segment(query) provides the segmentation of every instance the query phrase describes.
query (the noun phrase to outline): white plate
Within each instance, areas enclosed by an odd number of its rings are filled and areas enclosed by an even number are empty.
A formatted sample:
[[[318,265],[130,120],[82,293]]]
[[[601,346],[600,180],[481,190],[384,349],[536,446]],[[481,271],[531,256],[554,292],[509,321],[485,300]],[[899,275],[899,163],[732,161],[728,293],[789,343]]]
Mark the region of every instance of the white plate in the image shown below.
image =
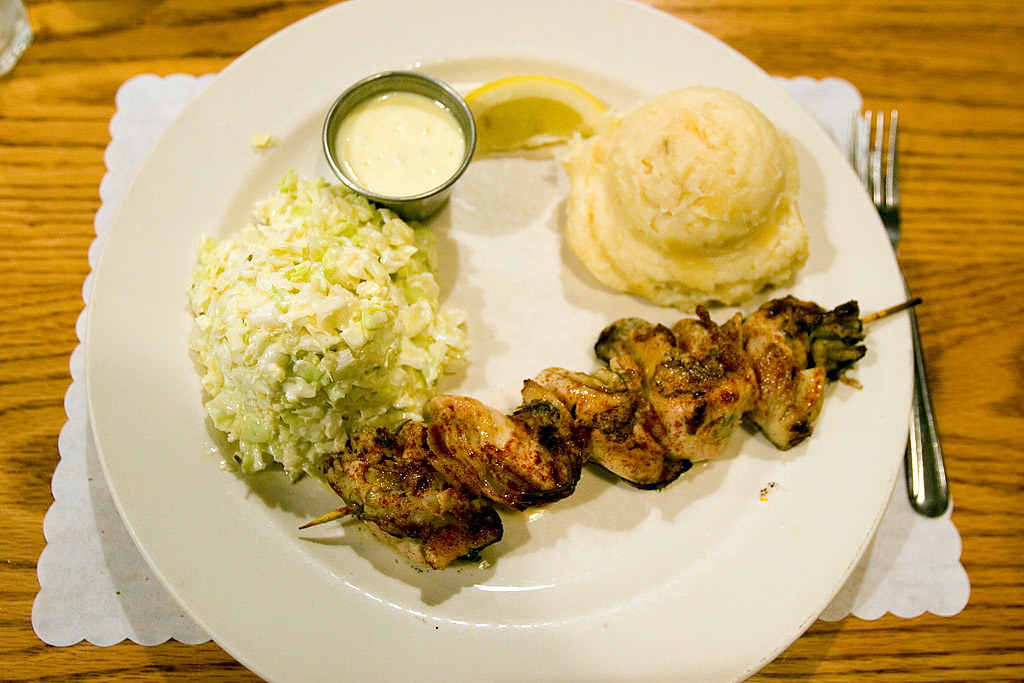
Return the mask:
[[[895,481],[906,433],[911,381],[909,336],[905,319],[884,320],[870,328],[868,353],[854,372],[864,389],[833,385],[813,439],[788,454],[746,431],[735,434],[725,458],[691,472],[661,492],[638,491],[588,469],[575,495],[540,512],[505,515],[506,538],[485,552],[491,566],[415,571],[354,523],[298,532],[298,524],[337,505],[337,499],[314,481],[289,485],[280,473],[243,477],[219,469],[218,446],[206,423],[197,374],[188,353],[186,286],[200,233],[227,234],[247,222],[252,201],[270,194],[287,168],[328,176],[319,148],[319,127],[328,106],[345,86],[370,73],[396,67],[420,67],[461,87],[515,72],[540,70],[577,80],[617,107],[680,85],[708,84],[731,88],[754,102],[795,141],[802,177],[800,205],[811,235],[811,258],[791,292],[830,306],[855,297],[868,312],[902,299],[901,280],[876,214],[834,145],[812,119],[759,69],[711,37],[645,6],[616,0],[521,0],[506,4],[473,0],[353,0],[314,15],[263,42],[231,65],[175,120],[138,172],[112,223],[94,279],[86,342],[89,406],[97,444],[113,496],[136,543],[162,581],[213,639],[255,672],[273,681],[444,679],[725,680],[749,676],[793,641],[829,603],[868,544]],[[435,225],[441,245],[440,277],[447,300],[470,313],[471,369],[444,388],[473,395],[504,408],[515,404],[521,380],[550,365],[590,370],[595,334],[612,319],[631,314],[671,322],[673,313],[601,289],[560,242],[566,183],[557,163],[522,159],[475,163]],[[249,147],[253,133],[273,134],[277,145],[259,154]],[[765,501],[758,492],[775,483]]]

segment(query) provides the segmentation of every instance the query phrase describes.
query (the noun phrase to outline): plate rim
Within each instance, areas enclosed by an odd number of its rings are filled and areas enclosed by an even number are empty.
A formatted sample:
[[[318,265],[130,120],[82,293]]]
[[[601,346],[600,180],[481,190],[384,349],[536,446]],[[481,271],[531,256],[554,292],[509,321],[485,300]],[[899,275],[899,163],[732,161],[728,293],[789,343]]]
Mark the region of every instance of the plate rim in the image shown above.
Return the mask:
[[[350,0],[350,2],[321,10],[300,20],[263,41],[223,70],[208,87],[217,87],[218,83],[234,78],[234,74],[269,50],[277,49],[278,43],[286,44],[296,36],[320,22],[337,20],[333,17],[354,12],[372,4],[376,6],[389,5],[407,6],[406,0]],[[181,122],[193,111],[203,106],[201,102],[190,106],[164,133],[135,175],[114,215],[93,274],[99,281],[108,276],[104,268],[108,247],[113,241],[109,238],[126,223],[128,198],[135,190],[136,182],[148,166],[157,163],[169,140],[180,134]],[[676,28],[693,35],[697,35],[732,53],[763,76],[766,88],[779,90],[783,97],[789,97],[770,81],[770,77],[730,47],[689,24],[648,6],[625,0],[602,0],[609,6],[630,13],[639,11],[659,20],[673,22]],[[133,539],[140,548],[146,560],[176,598],[182,603],[182,593],[174,586],[167,584],[164,573],[146,550],[133,522],[122,503],[118,488],[112,485],[111,491],[119,511]],[[777,648],[738,674],[745,677],[773,658],[801,634],[816,618],[818,613],[828,604],[826,600],[816,612],[794,627]],[[106,450],[100,442],[97,420],[104,420],[94,407],[94,394],[87,384],[90,422],[97,434],[97,449],[107,480],[118,481],[117,472],[111,469]],[[258,673],[263,669],[251,653],[228,638],[223,638],[214,632],[213,638],[241,662]],[[840,588],[866,547],[885,509],[883,504],[878,510],[856,553],[835,586],[832,595]],[[97,316],[90,315],[87,320],[85,341],[86,345],[87,377],[89,367],[98,368],[95,344],[87,344],[96,331],[92,325]],[[189,601],[183,601],[183,607],[209,632],[205,615],[195,612]],[[892,470],[883,498],[887,501],[898,476],[898,463]],[[90,294],[88,307],[91,312],[97,311],[96,296],[101,287],[94,286]],[[440,2],[435,0],[431,5],[457,6],[464,3],[459,0],[447,0]],[[578,3],[574,1],[562,4],[586,6],[588,12],[595,12],[594,2]],[[531,0],[532,6],[542,4],[539,0]],[[205,92],[196,99],[204,98]],[[270,677],[274,672],[266,671]],[[465,640],[459,636],[455,640]],[[106,423],[101,425],[105,431]]]

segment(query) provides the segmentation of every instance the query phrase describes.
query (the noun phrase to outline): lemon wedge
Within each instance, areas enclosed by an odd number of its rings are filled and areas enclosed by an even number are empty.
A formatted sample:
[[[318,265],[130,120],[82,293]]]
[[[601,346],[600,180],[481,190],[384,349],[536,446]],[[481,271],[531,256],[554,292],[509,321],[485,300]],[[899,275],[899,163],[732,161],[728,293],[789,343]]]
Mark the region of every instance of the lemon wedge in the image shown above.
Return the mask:
[[[470,92],[465,98],[474,116],[477,128],[477,148],[481,153],[526,150],[564,142],[576,135],[587,137],[596,131],[605,113],[605,105],[587,90],[572,82],[544,75],[522,75],[502,78],[482,85]]]

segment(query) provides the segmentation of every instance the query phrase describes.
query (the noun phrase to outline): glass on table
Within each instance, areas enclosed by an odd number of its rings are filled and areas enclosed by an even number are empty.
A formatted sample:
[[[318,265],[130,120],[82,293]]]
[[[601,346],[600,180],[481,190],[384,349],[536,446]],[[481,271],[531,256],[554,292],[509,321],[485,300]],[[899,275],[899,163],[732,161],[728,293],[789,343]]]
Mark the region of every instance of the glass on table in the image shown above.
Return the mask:
[[[0,0],[0,77],[10,71],[34,38],[34,34],[28,19],[26,10],[21,0]]]

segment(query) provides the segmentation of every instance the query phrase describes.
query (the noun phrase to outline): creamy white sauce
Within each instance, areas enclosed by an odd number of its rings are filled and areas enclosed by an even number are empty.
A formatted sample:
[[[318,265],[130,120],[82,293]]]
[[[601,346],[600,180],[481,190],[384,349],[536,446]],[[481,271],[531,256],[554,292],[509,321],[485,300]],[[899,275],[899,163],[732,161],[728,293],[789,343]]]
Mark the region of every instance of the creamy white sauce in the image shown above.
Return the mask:
[[[346,173],[362,187],[374,193],[390,196],[412,196],[434,189],[449,179],[462,164],[466,144],[462,128],[453,114],[438,101],[420,94],[404,92],[389,92],[362,103],[353,109],[340,124],[336,140],[336,157],[342,164]]]

